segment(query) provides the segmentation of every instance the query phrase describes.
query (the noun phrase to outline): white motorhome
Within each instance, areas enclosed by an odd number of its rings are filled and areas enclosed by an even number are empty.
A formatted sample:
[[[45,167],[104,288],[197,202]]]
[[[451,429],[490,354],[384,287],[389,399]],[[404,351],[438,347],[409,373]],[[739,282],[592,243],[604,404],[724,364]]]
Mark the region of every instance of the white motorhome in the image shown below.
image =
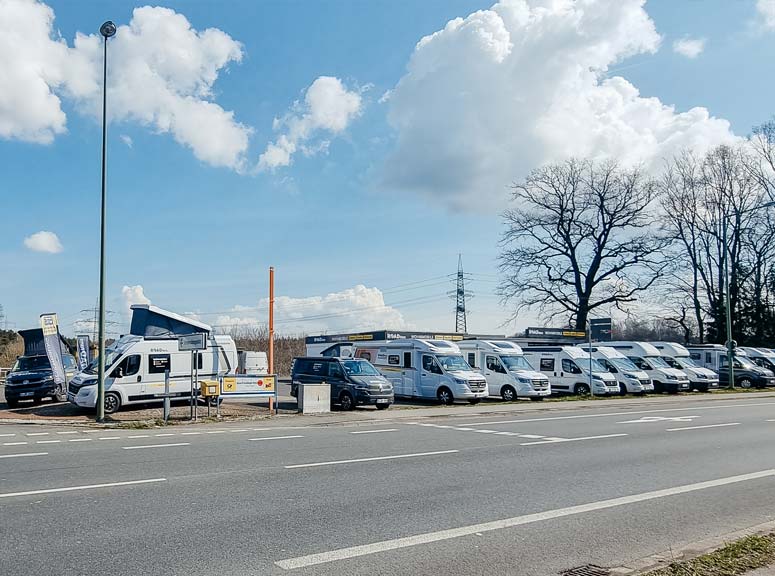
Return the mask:
[[[241,374],[259,374],[263,375],[268,373],[268,361],[267,354],[264,352],[238,350],[238,365],[237,372]]]
[[[766,348],[748,347],[738,347],[737,350],[743,351],[752,362],[761,367],[769,370],[775,373],[775,351]]]
[[[523,349],[524,357],[541,372],[548,376],[553,392],[562,392],[585,395],[590,393],[590,367],[591,375],[592,393],[596,395],[619,394],[619,387],[615,378],[587,352],[576,346],[537,346]]]
[[[443,404],[450,404],[456,400],[466,400],[471,403],[477,403],[488,395],[487,384],[484,377],[469,366],[455,343],[444,340],[399,339],[381,343],[356,343],[354,349],[354,357],[368,359],[392,384],[395,396],[436,399]]]
[[[677,393],[681,391],[689,391],[690,387],[689,377],[684,371],[673,368],[664,360],[659,350],[649,343],[633,341],[615,341],[613,342],[606,342],[606,346],[613,348],[629,358],[640,369],[646,372],[652,380],[655,392],[659,393],[665,391],[669,393]]]
[[[700,366],[692,360],[689,350],[681,344],[670,342],[653,342],[652,344],[659,350],[667,364],[672,367],[683,371],[688,375],[690,382],[690,388],[702,392],[707,392],[712,389],[717,389],[719,385],[719,378],[717,373],[707,368]]]
[[[654,390],[654,387],[648,374],[640,369],[628,358],[615,349],[607,346],[599,346],[593,345],[591,348],[592,356],[596,360],[614,376],[618,383],[620,394],[625,395],[626,393],[641,394],[641,395]],[[590,350],[588,345],[579,346],[584,350]]]
[[[535,370],[526,359],[520,346],[512,342],[504,340],[481,340],[472,339],[461,341],[457,343],[470,366],[479,370],[484,374],[488,387],[489,396],[498,396],[507,401],[516,400],[521,397],[529,398],[533,400],[541,400],[551,394],[551,387],[548,377],[542,373]]]
[[[151,305],[132,305],[133,315],[130,334],[123,336],[106,349],[105,362],[105,413],[114,413],[123,405],[163,401],[157,395],[165,392],[165,371],[170,370],[170,392],[181,398],[191,398],[191,370],[194,357],[199,379],[212,379],[235,373],[238,363],[236,345],[229,335],[213,335],[210,326],[161,309]],[[91,408],[96,407],[98,359],[95,359],[86,369],[76,375],[68,385],[68,400],[77,406]],[[195,353],[178,350],[178,336],[197,332],[206,334],[206,349]]]

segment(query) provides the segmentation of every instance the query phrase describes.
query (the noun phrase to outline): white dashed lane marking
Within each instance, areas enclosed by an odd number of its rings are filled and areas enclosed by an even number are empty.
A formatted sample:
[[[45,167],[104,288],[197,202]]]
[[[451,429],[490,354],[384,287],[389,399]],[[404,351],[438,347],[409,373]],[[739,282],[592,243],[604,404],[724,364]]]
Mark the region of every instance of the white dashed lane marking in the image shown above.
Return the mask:
[[[47,455],[47,452],[38,452],[34,453],[24,453],[18,454],[0,455],[0,459],[16,458],[23,457],[31,457]]]
[[[88,442],[94,440],[90,438],[79,438],[77,439],[70,439],[69,442]]]
[[[489,434],[501,436],[507,436],[531,439],[543,439],[556,441],[564,439],[560,438],[549,438],[544,436],[533,434],[525,434],[517,432],[501,431],[468,427],[461,426],[441,425],[429,423],[423,423],[411,422],[407,424],[431,428],[442,429],[446,429],[461,432],[471,432],[483,434]]]
[[[35,442],[38,444],[47,444],[60,443],[63,441],[61,440],[43,440]]]
[[[9,446],[26,445],[27,443],[26,441],[23,441],[19,442],[9,442],[3,443],[3,446]]]

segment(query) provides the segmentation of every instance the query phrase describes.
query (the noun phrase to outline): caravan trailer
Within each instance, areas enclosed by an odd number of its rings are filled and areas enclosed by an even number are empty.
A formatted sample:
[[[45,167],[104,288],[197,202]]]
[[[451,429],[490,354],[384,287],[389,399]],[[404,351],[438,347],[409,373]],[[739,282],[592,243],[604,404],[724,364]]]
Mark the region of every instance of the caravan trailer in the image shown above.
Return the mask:
[[[181,398],[191,398],[191,386],[192,352],[178,350],[178,336],[195,333],[205,333],[207,348],[196,353],[198,376],[203,379],[212,379],[235,373],[237,366],[237,350],[233,339],[227,335],[213,335],[210,326],[151,305],[132,305],[133,316],[129,335],[123,336],[106,349],[105,372],[105,414],[115,413],[121,406],[132,404],[163,401],[157,395],[165,391],[165,371],[170,370],[170,392]],[[68,386],[68,401],[80,407],[95,408],[97,399],[97,383],[98,361],[96,357],[91,364],[72,379]]]

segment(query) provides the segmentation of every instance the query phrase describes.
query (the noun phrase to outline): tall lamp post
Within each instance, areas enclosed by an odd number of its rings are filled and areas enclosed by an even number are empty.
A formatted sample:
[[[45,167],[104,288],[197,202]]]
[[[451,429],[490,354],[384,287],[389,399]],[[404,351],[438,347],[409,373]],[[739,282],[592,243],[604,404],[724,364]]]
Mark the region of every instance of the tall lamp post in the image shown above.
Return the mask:
[[[725,211],[723,219],[723,230],[722,234],[724,281],[726,290],[725,299],[727,365],[728,367],[728,388],[734,389],[734,368],[733,364],[735,343],[732,336],[731,290],[729,269],[728,238],[727,232],[728,224],[728,217]],[[740,215],[750,212],[775,206],[775,201],[772,201],[740,211]]]
[[[99,293],[99,313],[98,336],[99,347],[98,374],[96,409],[96,421],[101,423],[104,419],[105,379],[105,311],[104,293],[105,285],[105,262],[106,198],[106,147],[107,127],[106,118],[107,64],[107,40],[116,34],[116,25],[111,21],[107,21],[100,26],[100,34],[104,37],[103,62],[103,92],[102,137],[102,163],[101,186],[100,268]]]

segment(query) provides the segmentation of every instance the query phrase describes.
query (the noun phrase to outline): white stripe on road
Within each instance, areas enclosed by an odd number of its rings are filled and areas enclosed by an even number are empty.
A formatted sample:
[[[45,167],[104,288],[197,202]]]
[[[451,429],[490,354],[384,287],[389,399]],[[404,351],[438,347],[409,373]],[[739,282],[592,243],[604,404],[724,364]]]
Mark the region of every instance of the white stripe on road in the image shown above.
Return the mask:
[[[41,441],[37,441],[36,444],[45,444],[60,443],[63,441],[61,440],[39,440]]]
[[[21,441],[19,442],[9,442],[3,443],[3,446],[12,446],[21,445],[25,445],[28,443],[25,441]]]
[[[67,435],[78,434],[78,431],[60,431],[62,432],[57,432],[58,435]]]
[[[88,485],[76,486],[60,488],[47,489],[8,493],[0,493],[0,498],[5,498],[32,495],[52,493],[63,492],[76,491],[92,489],[133,485],[152,483],[165,482],[167,478],[154,478],[154,479],[127,481],[111,483]]]
[[[205,433],[210,434],[216,434],[225,433],[228,431],[226,430],[216,430],[212,431],[208,431]]]
[[[252,438],[248,440],[251,441],[256,441],[273,440],[290,439],[299,438],[303,438],[303,436],[297,435],[290,435],[288,436],[265,437],[259,438]]]
[[[735,423],[729,423],[708,425],[692,426],[687,427],[671,428],[665,430],[667,431],[673,431],[694,430],[712,428],[734,426],[741,424],[737,422]]]
[[[147,435],[131,435],[126,437],[129,439],[146,438],[148,438],[151,436]]]
[[[159,434],[155,434],[156,437],[166,437],[173,436],[176,434],[172,433],[161,433]]]
[[[180,434],[183,435],[200,435],[203,433],[199,432],[184,432]]]
[[[394,432],[399,430],[397,429],[381,429],[377,430],[373,430],[357,431],[350,432],[350,434],[364,434],[381,433]]]
[[[523,446],[544,445],[570,442],[581,441],[619,437],[627,436],[628,434],[621,433],[619,434],[614,434],[593,436],[573,438],[554,438],[519,444]]]
[[[18,454],[0,455],[0,459],[10,458],[25,457],[30,457],[46,455],[49,453],[45,452],[37,452],[35,453],[24,453]]]
[[[84,442],[91,441],[94,439],[88,438],[80,438],[76,439],[72,439],[68,441],[70,442]]]
[[[637,494],[574,506],[520,516],[489,522],[394,539],[283,560],[274,563],[282,569],[291,570],[383,552],[447,540],[549,520],[611,508],[728,485],[753,480],[775,476],[775,470],[770,469],[763,471]]]
[[[40,436],[49,435],[49,433],[47,432],[38,432],[36,433],[28,433],[27,436]]]
[[[418,453],[364,458],[345,460],[322,462],[305,464],[289,465],[284,466],[285,469],[316,467],[352,463],[397,459],[447,454],[458,453],[460,450],[444,450],[446,451],[441,451]]]
[[[12,437],[16,435],[13,433],[2,433],[4,434],[0,434],[0,437]]]
[[[235,430],[230,430],[230,432],[235,433],[247,432],[250,430],[246,429],[233,429]]]
[[[118,440],[122,438],[118,436],[113,436],[111,437],[100,437],[97,439],[102,440]]]
[[[187,446],[191,444],[187,442],[182,443],[170,443],[150,445],[146,445],[128,446],[122,447],[122,449],[127,450],[154,448],[174,447],[181,446]]]

